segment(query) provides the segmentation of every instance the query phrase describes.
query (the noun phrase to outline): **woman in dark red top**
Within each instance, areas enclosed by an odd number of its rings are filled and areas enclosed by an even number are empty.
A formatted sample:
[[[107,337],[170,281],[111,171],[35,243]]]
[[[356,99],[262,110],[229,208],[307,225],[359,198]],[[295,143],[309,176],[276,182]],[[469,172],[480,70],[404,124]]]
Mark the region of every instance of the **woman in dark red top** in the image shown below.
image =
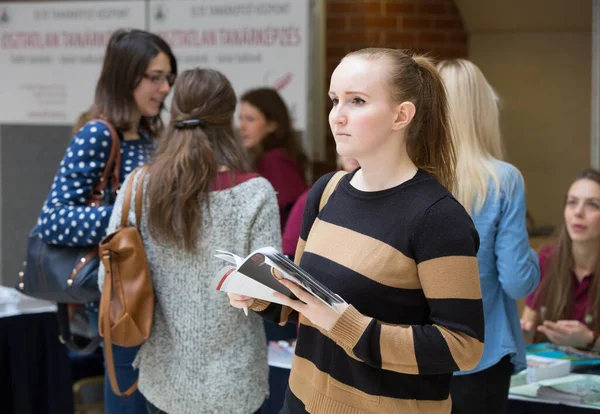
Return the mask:
[[[255,170],[269,181],[276,190],[281,220],[281,228],[283,229],[292,206],[300,196],[307,188],[304,172],[307,164],[307,160],[297,135],[293,131],[287,106],[279,94],[274,89],[266,88],[260,88],[248,91],[242,95],[241,100],[239,120],[240,124],[240,132],[244,145],[250,152],[254,161]]]
[[[301,230],[303,214],[309,190],[306,190],[298,199],[292,208],[289,214],[286,225],[283,232],[282,239],[282,252],[293,259],[294,258],[297,245]],[[337,155],[337,165],[338,169],[348,172],[352,172],[359,167],[358,161],[356,159],[349,157],[344,157]]]
[[[538,253],[542,280],[537,290],[526,299],[526,304],[521,321],[524,332],[536,332],[535,341],[549,340],[558,345],[572,346],[596,351],[600,350],[600,341],[596,341],[600,330],[600,277],[594,276],[600,268],[600,171],[586,168],[575,180],[568,191],[564,211],[564,223],[559,233],[557,244],[543,249]]]

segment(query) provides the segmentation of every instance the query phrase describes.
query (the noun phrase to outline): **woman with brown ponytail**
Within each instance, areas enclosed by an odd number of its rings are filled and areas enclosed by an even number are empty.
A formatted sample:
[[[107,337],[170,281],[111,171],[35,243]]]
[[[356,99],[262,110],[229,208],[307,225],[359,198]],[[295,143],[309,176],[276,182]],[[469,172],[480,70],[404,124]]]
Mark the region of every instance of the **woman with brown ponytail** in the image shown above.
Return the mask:
[[[148,401],[150,413],[209,413],[251,414],[259,410],[268,393],[268,373],[266,341],[262,319],[253,313],[247,316],[229,306],[227,299],[210,288],[215,273],[223,266],[222,260],[214,257],[215,249],[221,248],[244,256],[261,247],[270,246],[280,249],[281,241],[278,208],[275,192],[267,180],[249,172],[245,149],[233,133],[233,117],[236,106],[236,96],[229,81],[219,72],[206,69],[195,69],[183,72],[176,81],[171,106],[171,119],[161,139],[146,176],[140,230],[149,263],[156,300],[152,330],[149,338],[142,346],[134,364],[139,370],[139,389]],[[119,192],[107,233],[113,232],[120,222],[125,192]],[[127,225],[135,225],[135,209],[131,209]],[[140,176],[139,172],[126,178],[134,181],[133,189]],[[102,271],[99,278],[102,285]]]
[[[585,169],[572,183],[567,193],[564,210],[564,222],[559,231],[557,243],[542,249],[538,254],[542,280],[537,290],[527,298],[525,307],[521,320],[521,327],[526,332],[534,333],[535,342],[548,340],[557,345],[570,346],[596,352],[600,352],[600,342],[598,338],[600,330],[600,278],[596,275],[600,266],[600,172],[593,169]]]
[[[455,158],[448,122],[447,103],[443,84],[434,66],[427,58],[392,49],[365,49],[348,54],[333,72],[329,92],[333,105],[329,119],[339,155],[356,159],[361,167],[344,176],[324,207],[319,210],[321,196],[333,173],[320,178],[309,192],[295,260],[303,268],[347,302],[334,310],[288,281],[281,282],[296,295],[298,301],[277,295],[285,306],[230,293],[231,306],[241,308],[245,306],[267,319],[281,323],[299,318],[300,326],[289,384],[282,413],[451,413],[450,383],[453,371],[473,369],[482,355],[484,334],[483,311],[476,255],[479,243],[477,232],[467,212],[452,196]]]

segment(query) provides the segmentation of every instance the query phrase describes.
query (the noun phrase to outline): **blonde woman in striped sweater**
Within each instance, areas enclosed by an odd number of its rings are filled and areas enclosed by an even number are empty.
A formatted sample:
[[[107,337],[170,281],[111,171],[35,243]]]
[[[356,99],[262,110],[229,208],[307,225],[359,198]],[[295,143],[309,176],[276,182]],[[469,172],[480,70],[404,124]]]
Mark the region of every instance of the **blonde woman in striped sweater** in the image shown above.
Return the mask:
[[[283,282],[299,299],[291,300],[280,297],[286,306],[231,294],[229,303],[238,308],[246,306],[265,318],[279,323],[300,318],[300,329],[283,413],[379,413],[451,413],[450,384],[453,371],[475,368],[483,350],[484,324],[476,256],[479,239],[470,217],[449,191],[454,183],[454,151],[449,132],[445,91],[434,65],[426,57],[410,55],[396,49],[366,49],[348,54],[333,72],[329,93],[333,105],[329,118],[338,154],[357,159],[360,168],[344,176],[323,209],[319,211],[319,201],[331,174],[324,176],[315,183],[308,196],[295,260],[303,268],[348,302],[335,311],[288,281]]]

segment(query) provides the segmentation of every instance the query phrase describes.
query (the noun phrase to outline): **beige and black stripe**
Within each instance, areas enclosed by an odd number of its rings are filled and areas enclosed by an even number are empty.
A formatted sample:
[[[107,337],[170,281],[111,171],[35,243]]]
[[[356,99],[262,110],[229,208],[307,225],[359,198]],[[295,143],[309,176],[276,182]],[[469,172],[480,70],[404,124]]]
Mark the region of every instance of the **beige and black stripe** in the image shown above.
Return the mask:
[[[483,313],[476,256],[478,236],[468,215],[443,187],[420,170],[412,180],[396,188],[374,193],[359,192],[349,184],[350,176],[343,179],[325,207],[319,212],[318,201],[328,178],[324,177],[316,183],[308,197],[296,258],[304,269],[351,304],[331,331],[326,332],[302,317],[291,382],[291,400],[297,399],[304,410],[321,411],[327,406],[335,412],[449,412],[449,384],[454,371],[473,368],[479,360],[483,347]],[[275,320],[283,314],[281,307],[270,305],[263,314],[271,313]]]

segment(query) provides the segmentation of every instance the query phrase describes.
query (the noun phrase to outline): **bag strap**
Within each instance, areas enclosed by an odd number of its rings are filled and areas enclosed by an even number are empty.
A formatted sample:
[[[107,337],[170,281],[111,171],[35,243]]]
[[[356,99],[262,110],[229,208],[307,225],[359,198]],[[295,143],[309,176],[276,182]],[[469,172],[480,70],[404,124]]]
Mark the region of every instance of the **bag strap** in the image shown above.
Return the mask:
[[[346,171],[338,171],[331,177],[326,186],[321,196],[319,207],[319,211],[321,211],[327,203],[331,195],[335,190],[341,180],[347,173]]]
[[[103,319],[98,322],[103,325],[104,341],[104,349],[106,368],[109,377],[109,381],[112,389],[115,394],[121,397],[129,397],[136,391],[138,384],[137,379],[126,391],[121,392],[117,381],[115,369],[113,352],[112,335],[110,327],[110,305],[112,294],[112,278],[115,276],[110,273],[118,272],[118,267],[112,268],[112,251],[101,257],[106,270],[106,275],[103,289],[101,297],[102,306],[104,310]]]
[[[101,119],[97,119],[93,122],[99,122],[106,126],[109,130],[111,137],[111,149],[109,157],[102,174],[99,180],[94,187],[88,201],[88,205],[92,207],[96,207],[102,204],[104,197],[104,192],[110,176],[111,184],[111,188],[117,190],[120,186],[120,162],[121,158],[120,143],[119,137],[114,127],[107,121]]]
[[[142,213],[144,186],[145,177],[147,173],[149,168],[145,165],[141,170],[136,189],[136,200],[135,204],[136,208],[136,226],[139,230],[140,226]]]
[[[348,172],[341,170],[335,173],[329,180],[325,187],[320,199],[319,206],[319,213],[327,203],[330,197],[333,193],[341,180]],[[295,256],[296,260],[303,254],[304,249],[299,242],[296,249]],[[314,220],[311,226],[311,232],[314,225]],[[299,261],[295,261],[297,265],[299,265]],[[299,314],[298,320],[300,320],[300,316]],[[310,230],[309,233],[310,236]]]
[[[332,193],[334,192],[342,178],[348,173],[343,170],[339,171],[332,175],[325,187],[321,196],[319,204],[319,213],[327,203]],[[299,242],[296,248],[295,255],[296,259],[303,254],[303,247]],[[311,228],[308,233],[309,235],[316,220],[316,217],[311,224]],[[299,264],[298,262],[295,264]]]
[[[139,170],[139,175],[137,179],[136,194],[135,206],[136,212],[136,226],[139,230],[142,211],[143,193],[143,187],[144,181],[148,168],[144,166],[145,167],[136,167],[131,174],[131,179],[128,183],[126,190],[122,212],[121,223],[122,228],[127,226],[127,219],[129,214],[132,196],[134,178]]]
[[[110,305],[112,294],[112,281],[115,276],[115,272],[118,272],[118,267],[112,268],[112,256],[110,251],[101,257],[106,270],[106,275],[103,289],[101,297],[102,307],[104,310],[103,318],[99,323],[103,324],[105,358],[106,362],[106,369],[108,373],[110,385],[113,392],[120,397],[129,397],[136,391],[138,383],[137,379],[126,391],[121,392],[117,381],[114,363],[112,336],[110,324]],[[136,212],[136,227],[140,227],[140,220],[142,212],[143,190],[144,181],[148,168],[146,167],[138,167],[131,173],[131,177],[126,188],[125,199],[122,211],[121,228],[126,227],[130,209],[133,187],[134,177],[138,175],[137,179],[135,204]],[[120,275],[116,275],[118,280]]]

